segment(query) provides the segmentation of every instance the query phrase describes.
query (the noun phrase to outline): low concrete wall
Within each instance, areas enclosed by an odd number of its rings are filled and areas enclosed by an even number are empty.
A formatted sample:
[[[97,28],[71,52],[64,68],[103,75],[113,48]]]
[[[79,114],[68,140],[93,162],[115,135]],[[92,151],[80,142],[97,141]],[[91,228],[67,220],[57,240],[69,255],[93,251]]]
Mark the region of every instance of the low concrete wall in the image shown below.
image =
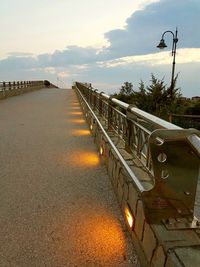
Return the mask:
[[[118,157],[102,133],[101,129],[94,123],[91,131],[99,151],[103,150],[101,157],[105,164],[120,206],[131,237],[141,262],[141,266],[162,267],[177,267],[181,266],[190,267],[200,267],[200,230],[196,229],[182,229],[168,230],[163,223],[163,225],[148,224],[145,219],[142,201],[139,192],[138,193],[132,180],[119,160]],[[112,133],[111,138],[126,161],[130,166],[134,165],[134,157],[126,152],[121,141]],[[134,217],[133,227],[131,229],[127,222],[125,214],[125,208],[128,206]],[[87,109],[87,115],[86,119],[91,129],[92,116]]]
[[[25,93],[26,93],[37,90],[44,88],[46,87],[43,85],[39,85],[41,86],[30,86],[25,88],[21,88],[10,90],[0,91],[0,100],[4,99],[8,97],[15,96]]]

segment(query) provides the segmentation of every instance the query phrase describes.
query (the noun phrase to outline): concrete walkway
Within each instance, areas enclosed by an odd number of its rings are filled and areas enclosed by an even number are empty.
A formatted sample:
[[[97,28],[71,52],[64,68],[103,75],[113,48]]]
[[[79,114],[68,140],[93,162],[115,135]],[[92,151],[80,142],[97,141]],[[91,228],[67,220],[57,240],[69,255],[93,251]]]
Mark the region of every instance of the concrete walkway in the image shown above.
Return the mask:
[[[83,117],[75,95],[72,90],[45,89],[0,101],[0,267],[27,267],[31,266],[38,267],[43,266],[52,267],[73,266],[88,267],[93,266],[114,267],[139,266],[133,247],[122,224],[123,220],[105,168],[101,162],[94,143]]]

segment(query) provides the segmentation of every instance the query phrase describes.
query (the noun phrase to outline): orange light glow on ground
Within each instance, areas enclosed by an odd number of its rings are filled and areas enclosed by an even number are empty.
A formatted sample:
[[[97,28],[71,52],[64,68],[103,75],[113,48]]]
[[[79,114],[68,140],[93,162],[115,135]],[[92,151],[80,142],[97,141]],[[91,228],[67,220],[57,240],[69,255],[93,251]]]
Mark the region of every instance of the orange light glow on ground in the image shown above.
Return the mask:
[[[131,214],[129,209],[128,208],[127,206],[125,209],[125,216],[129,226],[131,229],[133,226],[134,220],[132,214]]]
[[[93,152],[77,151],[75,152],[70,154],[70,163],[75,165],[76,166],[85,167],[89,167],[98,166],[100,164],[100,160],[97,154]]]
[[[70,122],[78,124],[82,124],[86,123],[85,120],[81,119],[71,119]]]
[[[80,110],[80,107],[79,106],[75,106],[70,108],[73,110]]]
[[[92,206],[83,200],[81,203],[75,203],[74,210],[70,210],[70,215],[66,216],[69,212],[67,209],[64,214],[60,214],[62,224],[60,226],[56,225],[56,228],[59,233],[59,237],[62,241],[62,246],[59,247],[59,256],[65,257],[66,252],[70,245],[80,254],[74,253],[77,257],[72,257],[72,259],[68,259],[69,266],[109,266],[113,267],[118,266],[133,266],[124,260],[124,255],[127,255],[127,251],[125,241],[125,235],[116,219],[98,204],[94,202]],[[77,213],[78,207],[81,208],[81,212]],[[70,229],[72,228],[74,232]]]
[[[78,136],[83,136],[90,135],[91,134],[89,130],[74,130],[73,129],[72,134]]]
[[[82,115],[82,112],[76,111],[71,111],[73,112],[69,112],[69,114],[76,115]]]

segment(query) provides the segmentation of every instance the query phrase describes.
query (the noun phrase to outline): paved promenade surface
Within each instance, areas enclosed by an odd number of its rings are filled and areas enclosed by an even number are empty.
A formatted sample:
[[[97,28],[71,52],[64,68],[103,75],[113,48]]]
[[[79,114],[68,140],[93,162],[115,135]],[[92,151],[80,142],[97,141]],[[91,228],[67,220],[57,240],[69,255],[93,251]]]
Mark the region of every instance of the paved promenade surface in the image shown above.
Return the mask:
[[[75,266],[86,267],[94,266],[113,267],[139,266],[135,253],[126,231],[122,224],[123,220],[104,165],[100,161],[97,150],[83,117],[75,95],[72,90],[45,89],[0,101],[0,267],[38,267],[42,266],[49,267]]]

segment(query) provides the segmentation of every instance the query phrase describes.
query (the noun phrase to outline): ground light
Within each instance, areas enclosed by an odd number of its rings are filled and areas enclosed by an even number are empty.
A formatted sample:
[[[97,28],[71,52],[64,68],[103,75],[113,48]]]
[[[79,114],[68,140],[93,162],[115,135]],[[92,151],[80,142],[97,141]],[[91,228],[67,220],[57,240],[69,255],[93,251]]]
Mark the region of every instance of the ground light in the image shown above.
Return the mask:
[[[73,134],[79,136],[83,136],[90,135],[90,131],[85,129],[74,129],[72,132]]]
[[[128,224],[130,228],[132,228],[134,224],[134,218],[130,209],[127,205],[125,208],[125,217]]]
[[[80,112],[76,111],[76,113],[74,110],[73,112],[69,112],[69,114],[76,115],[82,115],[82,112]]]
[[[81,119],[71,119],[73,120],[69,120],[73,123],[81,124],[85,123],[85,120]]]
[[[102,157],[103,153],[103,147],[101,145],[100,150],[100,154]]]

